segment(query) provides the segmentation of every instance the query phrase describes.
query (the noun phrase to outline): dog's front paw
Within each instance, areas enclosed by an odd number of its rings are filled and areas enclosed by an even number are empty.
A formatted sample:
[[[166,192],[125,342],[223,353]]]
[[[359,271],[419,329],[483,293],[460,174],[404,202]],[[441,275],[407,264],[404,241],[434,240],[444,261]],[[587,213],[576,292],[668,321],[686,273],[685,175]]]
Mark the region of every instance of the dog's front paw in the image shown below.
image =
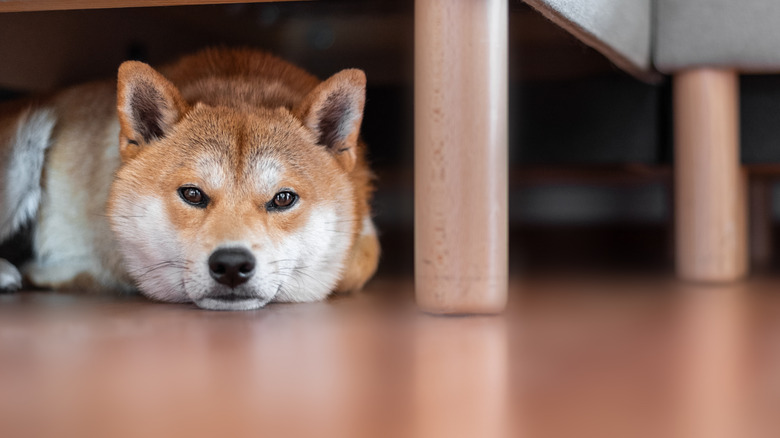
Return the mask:
[[[6,260],[0,258],[0,293],[5,292],[10,292],[18,290],[22,285],[22,276],[18,269],[12,264]]]

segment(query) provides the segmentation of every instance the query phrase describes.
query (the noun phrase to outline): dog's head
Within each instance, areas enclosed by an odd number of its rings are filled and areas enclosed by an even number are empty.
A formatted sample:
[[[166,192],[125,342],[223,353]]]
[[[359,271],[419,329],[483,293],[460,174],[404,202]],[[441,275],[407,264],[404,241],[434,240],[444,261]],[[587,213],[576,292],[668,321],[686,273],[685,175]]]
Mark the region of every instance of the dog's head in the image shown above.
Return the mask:
[[[146,64],[129,61],[120,67],[118,85],[121,166],[112,185],[108,207],[112,227],[129,273],[144,294],[155,299],[178,302],[192,301],[202,308],[243,310],[261,307],[270,301],[310,301],[325,298],[338,282],[348,253],[360,228],[357,192],[350,181],[350,173],[355,169],[359,130],[365,97],[365,76],[360,70],[345,70],[321,83],[291,108],[248,108],[216,106],[184,101],[178,88]]]

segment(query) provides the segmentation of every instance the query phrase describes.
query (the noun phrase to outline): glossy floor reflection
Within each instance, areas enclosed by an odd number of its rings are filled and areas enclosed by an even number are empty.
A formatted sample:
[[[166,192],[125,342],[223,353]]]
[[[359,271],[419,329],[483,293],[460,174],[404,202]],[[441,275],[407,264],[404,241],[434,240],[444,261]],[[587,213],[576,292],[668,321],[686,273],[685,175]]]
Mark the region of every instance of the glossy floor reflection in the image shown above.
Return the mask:
[[[780,400],[780,279],[754,280],[728,287],[686,286],[658,279],[539,278],[514,283],[508,311],[499,317],[435,317],[419,313],[413,308],[411,280],[378,279],[362,294],[315,304],[273,305],[259,311],[236,313],[207,312],[190,306],[157,304],[135,297],[115,298],[37,292],[0,296],[0,436],[116,437],[147,436],[520,437],[772,437],[780,430],[776,409]]]

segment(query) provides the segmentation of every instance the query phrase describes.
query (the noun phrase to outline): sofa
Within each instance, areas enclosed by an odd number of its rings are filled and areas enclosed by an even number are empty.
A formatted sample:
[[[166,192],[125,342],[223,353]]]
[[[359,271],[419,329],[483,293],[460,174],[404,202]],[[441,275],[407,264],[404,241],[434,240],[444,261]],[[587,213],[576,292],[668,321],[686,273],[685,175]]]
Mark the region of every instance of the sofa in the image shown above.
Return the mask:
[[[733,281],[746,275],[748,266],[747,194],[745,170],[740,166],[739,73],[774,73],[780,69],[780,52],[777,48],[780,41],[780,3],[766,0],[748,0],[737,2],[726,0],[527,0],[541,13],[608,57],[618,66],[643,80],[658,81],[670,76],[673,86],[676,255],[678,275],[685,279],[710,282]]]

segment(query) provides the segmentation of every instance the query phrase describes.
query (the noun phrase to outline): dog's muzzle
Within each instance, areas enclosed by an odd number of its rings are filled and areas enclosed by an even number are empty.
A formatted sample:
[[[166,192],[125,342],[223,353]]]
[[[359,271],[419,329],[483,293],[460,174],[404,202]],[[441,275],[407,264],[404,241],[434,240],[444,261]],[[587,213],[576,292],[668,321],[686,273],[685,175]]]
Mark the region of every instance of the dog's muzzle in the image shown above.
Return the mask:
[[[222,286],[217,288],[211,293],[195,301],[199,307],[211,310],[250,310],[259,308],[268,303],[267,299],[248,294],[239,287],[252,278],[255,272],[256,259],[246,248],[222,248],[213,252],[208,260],[209,272],[214,281]]]
[[[243,248],[227,248],[215,251],[209,258],[208,262],[210,274],[214,280],[223,285],[234,288],[248,281],[254,275],[256,258],[247,250]]]

